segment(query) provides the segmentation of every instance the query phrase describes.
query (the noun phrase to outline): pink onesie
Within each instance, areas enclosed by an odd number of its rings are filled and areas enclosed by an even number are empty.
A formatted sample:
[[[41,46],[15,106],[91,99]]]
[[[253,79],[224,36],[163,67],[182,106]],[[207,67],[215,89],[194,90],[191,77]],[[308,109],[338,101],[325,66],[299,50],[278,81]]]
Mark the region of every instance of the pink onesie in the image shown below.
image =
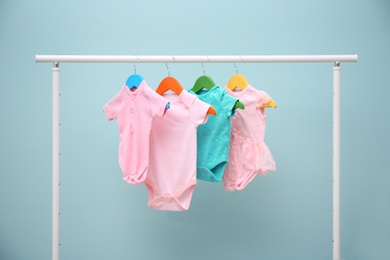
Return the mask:
[[[256,89],[249,85],[243,91],[232,91],[225,87],[227,92],[241,101],[245,106],[245,110],[237,109],[231,121],[231,146],[230,146],[228,163],[223,176],[223,183],[227,191],[242,190],[250,183],[257,174],[261,175],[265,175],[270,171],[276,170],[275,162],[271,153],[268,147],[264,142],[264,138],[266,125],[266,117],[264,108],[261,108],[262,105],[268,103],[271,99],[267,93]]]
[[[152,122],[154,118],[163,116],[166,108],[167,100],[156,93],[148,85],[144,79],[138,87],[131,90],[125,85],[122,88],[110,101],[105,104],[103,109],[108,120],[117,119],[120,140],[119,141],[119,147],[118,156],[119,164],[123,174],[123,180],[128,183],[138,185],[143,183],[147,174],[149,159],[149,139]]]
[[[196,96],[184,90],[179,95],[175,94],[164,94],[163,96],[170,101],[170,108],[163,118],[156,118],[153,122],[151,133],[150,148],[150,157],[149,172],[145,182],[149,197],[148,204],[149,207],[157,210],[178,211],[188,210],[196,182],[197,138],[197,127],[206,122],[208,117],[207,112],[210,106],[202,101]]]

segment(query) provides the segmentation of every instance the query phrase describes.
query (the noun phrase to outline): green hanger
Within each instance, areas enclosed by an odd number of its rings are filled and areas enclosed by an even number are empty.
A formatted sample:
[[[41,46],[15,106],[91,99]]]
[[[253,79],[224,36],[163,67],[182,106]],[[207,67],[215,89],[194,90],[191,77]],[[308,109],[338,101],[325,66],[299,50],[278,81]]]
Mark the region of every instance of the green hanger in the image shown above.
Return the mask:
[[[213,88],[213,87],[217,85],[214,82],[211,77],[204,75],[202,76],[200,76],[196,81],[192,89],[191,90],[195,93],[199,92],[200,90],[205,89],[209,90]],[[244,109],[245,107],[243,103],[239,101],[238,100],[235,104],[234,108],[236,109],[237,108]]]
[[[238,100],[237,101],[235,104],[234,108],[237,109],[237,108],[244,109],[245,107],[243,103]]]
[[[205,75],[200,77],[196,80],[196,81],[192,89],[191,90],[195,93],[196,93],[205,88],[205,89],[209,90],[215,86],[216,85],[212,79],[211,77]]]

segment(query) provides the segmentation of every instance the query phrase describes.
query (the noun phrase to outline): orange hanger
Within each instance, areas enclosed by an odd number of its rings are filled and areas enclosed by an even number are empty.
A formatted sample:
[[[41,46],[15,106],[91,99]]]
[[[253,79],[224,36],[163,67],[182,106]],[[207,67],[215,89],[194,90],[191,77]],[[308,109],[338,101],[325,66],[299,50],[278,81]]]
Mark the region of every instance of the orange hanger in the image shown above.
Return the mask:
[[[156,90],[157,93],[161,95],[165,93],[166,91],[170,90],[179,95],[183,90],[183,88],[181,85],[174,77],[168,76],[161,81],[157,89]],[[208,114],[212,114],[215,116],[216,116],[216,112],[214,108],[211,105],[207,112]]]
[[[168,76],[161,81],[157,89],[156,90],[157,93],[161,95],[169,90],[171,90],[175,93],[179,95],[182,92],[183,88],[179,82],[174,77]]]
[[[207,114],[211,114],[215,116],[216,116],[216,112],[214,108],[211,106],[210,106],[207,112]]]

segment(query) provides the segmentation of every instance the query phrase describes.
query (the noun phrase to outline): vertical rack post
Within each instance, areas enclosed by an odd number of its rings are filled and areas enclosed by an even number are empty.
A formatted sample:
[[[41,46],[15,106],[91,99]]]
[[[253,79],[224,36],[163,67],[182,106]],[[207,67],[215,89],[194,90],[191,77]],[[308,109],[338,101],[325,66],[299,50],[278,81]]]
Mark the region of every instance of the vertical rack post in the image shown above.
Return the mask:
[[[59,62],[54,62],[52,70],[52,260],[60,260],[60,73]]]
[[[333,69],[333,241],[333,260],[340,260],[340,73],[341,69],[340,66],[340,62],[335,62]]]

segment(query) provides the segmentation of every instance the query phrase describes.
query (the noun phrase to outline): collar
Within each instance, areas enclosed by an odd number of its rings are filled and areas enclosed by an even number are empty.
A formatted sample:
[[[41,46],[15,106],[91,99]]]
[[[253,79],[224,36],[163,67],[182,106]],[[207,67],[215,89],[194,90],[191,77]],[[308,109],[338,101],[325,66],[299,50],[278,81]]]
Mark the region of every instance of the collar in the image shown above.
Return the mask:
[[[148,86],[145,80],[142,80],[140,84],[134,91],[130,90],[131,89],[127,86],[125,84],[122,88],[123,91],[127,94],[133,97],[135,97],[144,93],[146,87],[148,87]]]
[[[226,92],[228,92],[230,95],[235,96],[237,97],[242,95],[246,93],[248,91],[253,88],[251,85],[246,86],[243,90],[239,91],[233,91],[228,88],[227,87],[226,85],[225,88],[224,88]]]

